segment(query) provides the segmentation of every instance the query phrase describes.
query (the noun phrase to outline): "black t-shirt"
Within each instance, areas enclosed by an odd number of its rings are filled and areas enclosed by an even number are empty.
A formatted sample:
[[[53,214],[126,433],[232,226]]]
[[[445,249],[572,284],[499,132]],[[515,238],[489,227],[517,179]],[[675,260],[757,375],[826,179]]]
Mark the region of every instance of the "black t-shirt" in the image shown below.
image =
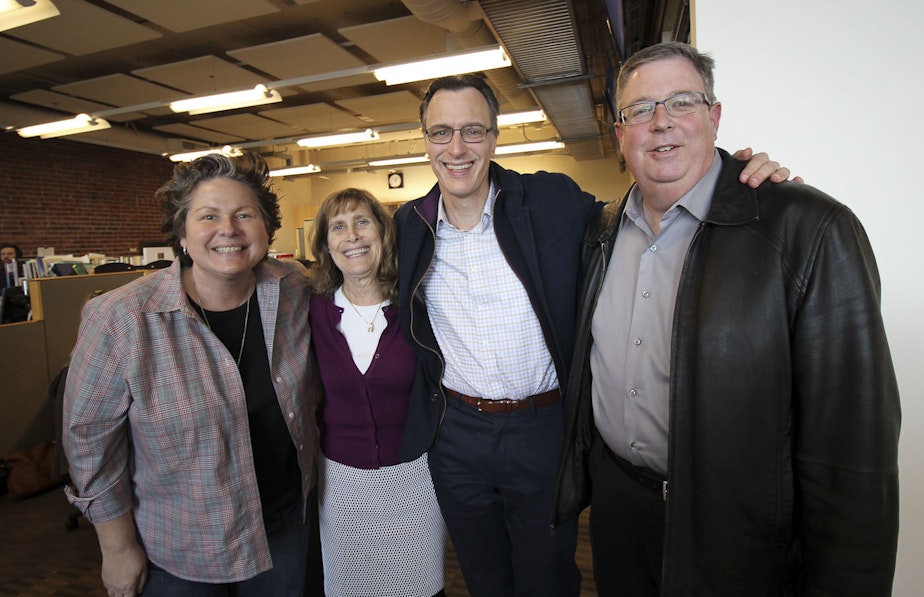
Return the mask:
[[[210,328],[228,349],[235,361],[240,356],[239,369],[245,391],[253,455],[265,526],[268,531],[299,501],[301,490],[301,479],[296,450],[290,435],[271,380],[271,376],[256,291],[247,303],[229,311],[218,312],[204,311]],[[246,340],[241,345],[245,318],[247,322]],[[201,314],[203,310],[192,300],[193,305]],[[247,304],[251,311],[247,317]]]

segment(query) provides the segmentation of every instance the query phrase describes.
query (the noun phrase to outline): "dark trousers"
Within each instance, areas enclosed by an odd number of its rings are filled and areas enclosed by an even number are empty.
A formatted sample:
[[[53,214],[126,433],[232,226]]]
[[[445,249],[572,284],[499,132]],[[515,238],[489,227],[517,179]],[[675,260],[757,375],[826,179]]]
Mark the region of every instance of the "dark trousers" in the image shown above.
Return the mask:
[[[590,471],[592,482],[592,495],[589,525],[595,579],[598,595],[605,597],[658,597],[660,589],[665,521],[665,504],[661,489],[647,487],[628,475],[618,463],[615,456],[598,435],[591,451]]]
[[[265,596],[302,597],[305,592],[306,576],[310,536],[310,523],[303,523],[301,501],[289,512],[280,528],[274,532],[267,531],[267,536],[273,568],[245,581],[223,584],[213,584],[190,581],[179,578],[149,562],[148,580],[142,594],[146,597],[261,597]]]
[[[550,530],[553,498],[563,435],[561,403],[510,413],[482,413],[451,398],[438,440],[428,457],[436,493],[469,593],[474,597],[566,597],[579,595],[580,573],[574,560],[577,537],[577,521],[559,527],[553,536]]]

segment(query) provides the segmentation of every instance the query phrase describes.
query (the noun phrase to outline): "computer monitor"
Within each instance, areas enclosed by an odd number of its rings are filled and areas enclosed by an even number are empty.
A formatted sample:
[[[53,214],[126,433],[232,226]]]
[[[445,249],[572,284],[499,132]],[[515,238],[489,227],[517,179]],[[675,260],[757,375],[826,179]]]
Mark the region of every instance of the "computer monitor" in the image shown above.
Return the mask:
[[[25,321],[28,319],[30,311],[30,299],[24,292],[22,286],[5,287],[0,295],[0,324],[12,323]]]
[[[168,246],[156,246],[152,247],[142,247],[142,265],[147,265],[152,262],[161,260],[174,261],[174,256],[173,249]]]

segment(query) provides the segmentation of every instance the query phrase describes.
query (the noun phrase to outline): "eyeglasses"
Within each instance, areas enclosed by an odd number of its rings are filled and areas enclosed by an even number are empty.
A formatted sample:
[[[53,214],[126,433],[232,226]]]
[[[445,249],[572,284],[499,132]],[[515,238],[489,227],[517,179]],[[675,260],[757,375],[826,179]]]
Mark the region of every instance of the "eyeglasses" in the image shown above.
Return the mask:
[[[486,138],[488,133],[494,130],[480,125],[469,125],[456,129],[445,126],[435,126],[430,128],[425,131],[425,135],[430,142],[437,144],[447,144],[451,142],[455,132],[459,131],[463,141],[467,143],[482,143]]]
[[[661,101],[653,101],[639,102],[628,106],[619,111],[619,118],[621,123],[627,125],[634,125],[646,123],[653,119],[658,105],[663,105],[670,116],[683,116],[691,114],[697,111],[704,105],[710,106],[711,104],[706,98],[705,94],[701,92],[684,92]]]

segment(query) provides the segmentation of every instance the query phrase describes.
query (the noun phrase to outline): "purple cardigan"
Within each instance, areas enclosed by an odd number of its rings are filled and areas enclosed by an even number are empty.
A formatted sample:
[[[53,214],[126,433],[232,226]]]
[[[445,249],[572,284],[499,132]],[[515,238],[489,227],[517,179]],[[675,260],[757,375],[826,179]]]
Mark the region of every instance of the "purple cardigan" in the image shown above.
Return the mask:
[[[357,468],[372,469],[400,463],[399,452],[406,417],[408,402],[415,376],[416,360],[400,329],[397,308],[393,306],[383,307],[388,324],[380,339],[377,351],[365,375],[361,374],[355,365],[346,340],[338,328],[343,310],[334,304],[332,297],[315,296],[310,299],[309,317],[312,333],[312,339],[325,392],[320,411],[321,447],[326,458]]]

